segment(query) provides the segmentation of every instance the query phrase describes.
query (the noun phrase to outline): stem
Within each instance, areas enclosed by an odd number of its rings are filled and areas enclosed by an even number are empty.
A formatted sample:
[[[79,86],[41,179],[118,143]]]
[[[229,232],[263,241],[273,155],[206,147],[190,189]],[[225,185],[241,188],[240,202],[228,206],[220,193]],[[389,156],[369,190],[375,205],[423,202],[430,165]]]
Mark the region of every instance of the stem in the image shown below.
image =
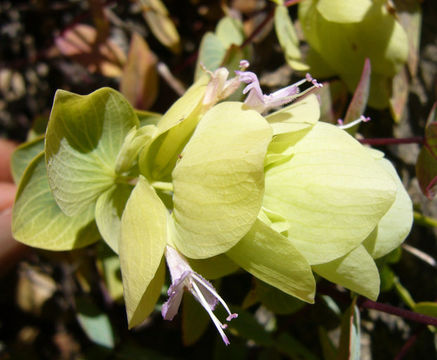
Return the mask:
[[[398,316],[408,320],[429,325],[437,326],[437,318],[421,314],[411,311],[400,308],[390,305],[380,303],[370,300],[362,298],[358,300],[357,305],[361,308],[373,309],[379,311],[390,314]],[[342,293],[337,290],[333,287],[329,287],[319,286],[318,293],[322,293],[328,295],[341,302],[350,303],[350,297],[346,293]]]
[[[266,16],[266,17],[250,35],[243,43],[240,47],[241,49],[243,48],[253,41],[253,40],[262,30],[269,22],[272,18],[273,18],[275,9],[272,9]],[[284,7],[289,7],[298,3],[302,1],[303,0],[289,0],[284,3]]]
[[[366,299],[361,302],[359,302],[359,306],[364,308],[377,310],[383,312],[401,317],[408,320],[429,325],[437,326],[437,318],[421,314],[408,310],[396,307],[386,304],[380,303],[367,299]]]
[[[164,191],[168,191],[172,192],[173,190],[173,184],[170,182],[164,182],[156,181],[151,184],[153,188],[158,189]]]
[[[297,4],[303,0],[289,0],[285,2],[284,5],[285,7],[289,7]]]
[[[420,225],[430,227],[437,227],[437,219],[436,219],[429,217],[428,217],[417,212],[414,212],[414,220],[417,225]]]
[[[394,359],[395,360],[400,360],[404,358],[407,353],[417,340],[419,335],[423,332],[424,328],[423,326],[422,328],[411,336],[402,347],[400,351],[396,356]]]
[[[410,245],[404,243],[403,245],[402,243],[402,248],[405,250],[431,266],[435,268],[437,267],[437,263],[435,259],[431,256],[424,252]]]
[[[274,15],[274,9],[272,9],[266,16],[265,18],[258,26],[242,44],[241,43],[240,49],[242,49],[253,41],[253,40],[262,30],[269,22],[273,17]]]
[[[362,144],[373,145],[382,145],[403,144],[424,144],[424,137],[413,137],[409,138],[403,138],[399,139],[393,138],[381,138],[365,139],[361,139],[357,140]]]

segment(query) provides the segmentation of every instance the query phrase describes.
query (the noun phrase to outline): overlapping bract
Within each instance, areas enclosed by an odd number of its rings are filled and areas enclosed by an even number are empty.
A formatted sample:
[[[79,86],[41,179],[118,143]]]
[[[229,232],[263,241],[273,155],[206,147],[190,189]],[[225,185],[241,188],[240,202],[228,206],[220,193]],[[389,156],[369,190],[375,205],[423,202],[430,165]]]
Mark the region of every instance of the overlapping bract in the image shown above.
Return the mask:
[[[306,60],[315,76],[326,77],[337,75],[345,82],[351,92],[355,90],[366,58],[370,59],[372,66],[371,85],[369,97],[369,105],[378,108],[387,107],[391,92],[391,80],[401,69],[406,62],[408,54],[408,41],[406,33],[398,21],[395,14],[390,13],[386,5],[386,1],[357,0],[353,1],[333,0],[305,0],[299,4],[299,18],[305,38],[311,47]]]
[[[63,92],[57,94],[46,138],[45,153],[47,172],[41,154],[29,164],[22,177],[14,212],[14,233],[18,240],[36,247],[60,250],[83,246],[97,239],[93,235],[75,243],[87,226],[94,226],[93,213],[102,238],[119,254],[123,278],[125,300],[130,327],[140,324],[153,310],[165,279],[164,253],[168,245],[182,256],[185,276],[174,278],[173,290],[181,291],[185,288],[198,295],[190,286],[199,286],[192,278],[205,273],[212,277],[220,277],[240,267],[256,277],[288,294],[310,303],[314,301],[315,283],[313,272],[373,299],[377,297],[379,290],[379,274],[373,259],[382,256],[403,242],[411,226],[411,203],[392,166],[377,153],[371,152],[338,127],[318,122],[319,106],[315,96],[311,95],[266,117],[251,108],[253,100],[245,103],[225,101],[214,105],[222,96],[212,96],[206,74],[155,123],[144,120],[142,128],[136,114],[120,94],[110,89],[102,89],[85,97]],[[46,238],[62,239],[53,244],[33,235],[32,230],[39,231],[35,223],[42,215],[36,213],[44,202],[49,202],[57,215],[52,221],[64,223],[71,218],[70,238],[64,239],[57,234],[59,226],[47,226],[44,234]],[[202,305],[211,314],[214,302],[206,302]],[[179,263],[166,261],[172,274]],[[179,298],[181,294],[172,293],[173,298]],[[208,102],[202,101],[208,91]]]

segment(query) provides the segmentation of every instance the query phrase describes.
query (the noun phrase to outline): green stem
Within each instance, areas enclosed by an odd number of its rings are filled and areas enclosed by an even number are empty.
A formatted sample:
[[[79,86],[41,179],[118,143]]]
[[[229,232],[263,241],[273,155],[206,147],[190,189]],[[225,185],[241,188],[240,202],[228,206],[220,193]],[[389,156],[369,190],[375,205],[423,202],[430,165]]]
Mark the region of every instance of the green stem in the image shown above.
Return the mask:
[[[158,189],[164,191],[168,191],[173,192],[173,184],[170,182],[164,182],[156,181],[151,184],[155,189]]]
[[[128,176],[122,176],[120,175],[116,177],[115,182],[117,184],[125,184],[134,185],[137,183],[138,179],[138,177]]]
[[[437,219],[436,219],[429,217],[428,217],[417,212],[414,212],[414,220],[417,225],[420,225],[428,227],[437,227]]]

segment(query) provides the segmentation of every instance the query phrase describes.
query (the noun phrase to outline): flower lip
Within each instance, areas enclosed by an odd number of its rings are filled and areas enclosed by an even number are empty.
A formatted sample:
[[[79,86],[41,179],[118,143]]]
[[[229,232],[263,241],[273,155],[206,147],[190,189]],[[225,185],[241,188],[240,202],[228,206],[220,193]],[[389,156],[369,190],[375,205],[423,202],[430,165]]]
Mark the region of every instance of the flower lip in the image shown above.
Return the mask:
[[[256,74],[249,71],[235,71],[236,74],[239,81],[249,84],[244,88],[243,93],[248,95],[244,103],[249,107],[261,113],[262,113],[272,108],[286,104],[311,91],[315,88],[319,88],[323,87],[323,84],[317,82],[310,74],[306,74],[306,77],[300,81],[270,94],[263,94]],[[309,82],[313,85],[308,89],[301,92],[299,88],[304,82]]]
[[[187,261],[178,251],[167,245],[165,255],[172,279],[172,283],[169,288],[168,293],[169,299],[162,305],[162,317],[167,320],[172,320],[177,313],[181,302],[184,290],[187,289],[204,308],[208,313],[213,322],[226,345],[229,345],[229,341],[223,330],[227,328],[227,324],[222,324],[218,319],[213,312],[219,301],[229,314],[226,320],[229,321],[239,316],[235,313],[231,313],[229,308],[224,301],[209,282],[201,276],[192,270]]]

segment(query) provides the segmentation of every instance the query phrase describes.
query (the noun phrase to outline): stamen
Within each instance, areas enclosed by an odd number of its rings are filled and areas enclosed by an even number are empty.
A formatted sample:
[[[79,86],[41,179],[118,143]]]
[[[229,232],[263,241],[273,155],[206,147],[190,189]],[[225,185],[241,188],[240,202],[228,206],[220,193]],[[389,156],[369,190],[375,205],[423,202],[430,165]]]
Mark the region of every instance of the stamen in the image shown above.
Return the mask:
[[[323,84],[322,83],[318,83],[316,79],[312,78],[312,77],[308,72],[306,75],[306,80],[311,83],[317,88],[319,88],[323,87]]]
[[[363,115],[361,115],[360,118],[346,124],[343,123],[345,122],[341,119],[337,119],[338,127],[344,130],[347,129],[351,128],[361,123],[362,122],[368,122],[372,119],[370,117],[366,117]]]
[[[243,71],[247,69],[250,65],[249,61],[245,60],[241,60],[239,64],[239,67],[241,71]]]
[[[215,315],[212,311],[208,303],[204,297],[201,291],[198,287],[195,282],[192,282],[192,285],[199,300],[201,304],[208,313],[210,317],[213,321],[217,329],[223,340],[226,345],[229,345],[230,343],[228,339],[223,330],[222,324]]]
[[[197,274],[193,273],[192,278],[196,279],[200,283],[216,298],[217,298],[229,315],[227,319],[228,321],[232,320],[233,318],[237,318],[239,314],[233,313],[232,314],[229,308],[225,302],[221,297],[215,290],[215,289],[210,286],[201,279]],[[228,319],[229,317],[231,319],[229,320]]]

